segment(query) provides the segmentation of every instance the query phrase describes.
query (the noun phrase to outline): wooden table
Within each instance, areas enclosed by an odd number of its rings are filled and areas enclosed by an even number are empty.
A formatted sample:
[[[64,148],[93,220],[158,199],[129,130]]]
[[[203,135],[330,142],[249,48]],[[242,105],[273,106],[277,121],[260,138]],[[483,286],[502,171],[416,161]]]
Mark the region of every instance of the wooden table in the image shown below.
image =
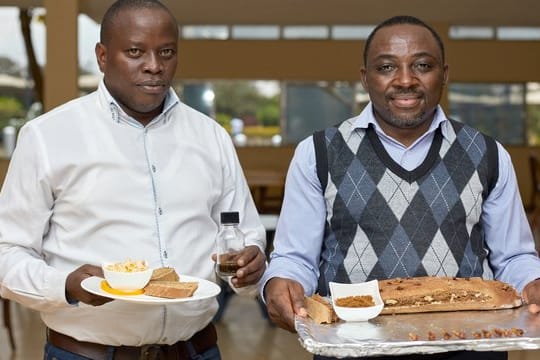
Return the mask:
[[[245,176],[251,191],[254,200],[258,210],[262,213],[278,213],[281,206],[285,181],[285,174],[282,172],[274,170],[258,169],[250,169],[245,171]]]

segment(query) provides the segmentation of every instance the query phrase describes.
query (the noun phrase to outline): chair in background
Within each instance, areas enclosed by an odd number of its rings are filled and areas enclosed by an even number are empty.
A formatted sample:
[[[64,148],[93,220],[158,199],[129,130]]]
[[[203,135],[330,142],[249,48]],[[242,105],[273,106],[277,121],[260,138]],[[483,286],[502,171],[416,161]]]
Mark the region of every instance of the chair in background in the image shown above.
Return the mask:
[[[279,214],[283,198],[285,179],[285,174],[279,171],[274,170],[256,169],[245,170],[245,176],[253,196],[254,201],[260,214]]]

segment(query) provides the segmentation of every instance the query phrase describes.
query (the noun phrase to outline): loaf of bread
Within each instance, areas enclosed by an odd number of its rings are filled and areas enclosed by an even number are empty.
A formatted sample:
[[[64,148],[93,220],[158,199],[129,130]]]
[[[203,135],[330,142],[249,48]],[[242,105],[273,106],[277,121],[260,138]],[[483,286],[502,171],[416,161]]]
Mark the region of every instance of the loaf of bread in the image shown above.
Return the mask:
[[[174,268],[170,267],[160,267],[162,268],[158,268],[154,269],[151,277],[150,281],[179,281],[179,276],[176,272]]]
[[[189,282],[167,281],[151,281],[144,289],[144,294],[150,296],[160,297],[165,298],[185,298],[193,296],[198,287],[198,282]]]
[[[329,324],[337,321],[338,319],[337,315],[334,310],[332,305],[329,301],[317,294],[314,294],[310,297],[305,297],[305,306],[309,317],[314,321],[319,324],[325,323]]]
[[[485,280],[479,277],[467,278],[437,277],[415,277],[411,278],[397,278],[379,281],[379,289],[384,305],[382,314],[429,312],[442,311],[477,310],[487,310],[513,308],[522,305],[521,298],[514,288],[508,284],[495,280]]]

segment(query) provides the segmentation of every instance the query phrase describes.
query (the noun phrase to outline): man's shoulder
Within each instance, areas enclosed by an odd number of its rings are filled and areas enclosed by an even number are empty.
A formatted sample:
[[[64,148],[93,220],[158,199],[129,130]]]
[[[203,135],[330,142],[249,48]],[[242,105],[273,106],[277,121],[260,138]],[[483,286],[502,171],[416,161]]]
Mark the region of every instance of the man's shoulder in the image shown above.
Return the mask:
[[[36,126],[38,125],[42,126],[56,122],[68,121],[73,122],[80,118],[81,114],[91,115],[97,111],[96,98],[96,94],[95,92],[70,100],[57,106],[32,120],[31,123]]]

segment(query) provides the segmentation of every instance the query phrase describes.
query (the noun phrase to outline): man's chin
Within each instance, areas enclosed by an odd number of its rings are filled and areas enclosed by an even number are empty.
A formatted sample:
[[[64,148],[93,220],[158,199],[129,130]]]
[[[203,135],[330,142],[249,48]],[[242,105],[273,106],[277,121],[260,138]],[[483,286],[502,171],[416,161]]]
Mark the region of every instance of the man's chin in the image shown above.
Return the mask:
[[[419,126],[423,124],[426,120],[423,115],[424,115],[423,112],[422,114],[418,114],[413,116],[398,116],[392,115],[390,121],[390,123],[394,126],[405,129],[414,128]]]

